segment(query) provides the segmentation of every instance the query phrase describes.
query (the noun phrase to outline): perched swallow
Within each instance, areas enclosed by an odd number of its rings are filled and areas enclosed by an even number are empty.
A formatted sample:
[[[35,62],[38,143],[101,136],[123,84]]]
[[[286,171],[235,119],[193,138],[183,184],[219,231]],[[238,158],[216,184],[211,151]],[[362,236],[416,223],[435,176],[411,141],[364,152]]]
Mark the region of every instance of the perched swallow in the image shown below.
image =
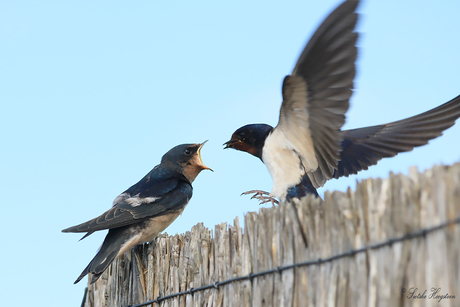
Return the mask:
[[[380,159],[395,156],[399,153],[409,151],[416,147],[424,145],[430,140],[440,136],[444,130],[452,126],[460,115],[460,96],[438,107],[424,113],[402,120],[386,124],[349,130],[341,131],[352,92],[357,54],[356,43],[358,35],[354,31],[357,20],[356,8],[359,1],[348,0],[336,8],[324,21],[315,32],[303,51],[291,75],[285,77],[282,88],[283,101],[281,107],[278,125],[274,128],[266,124],[251,124],[241,127],[233,133],[230,141],[224,143],[225,147],[247,152],[261,159],[268,169],[273,181],[272,193],[256,190],[246,192],[242,194],[257,193],[253,196],[264,202],[277,202],[274,197],[282,201],[310,194],[318,195],[316,189],[324,185],[327,180],[344,176],[349,176],[376,164]]]
[[[109,231],[98,253],[84,270],[74,283],[78,283],[86,274],[92,273],[91,284],[95,282],[107,268],[116,258],[135,246],[152,240],[172,223],[183,211],[192,196],[192,182],[203,169],[211,169],[202,163],[200,151],[206,142],[199,144],[182,144],[171,149],[161,158],[161,163],[152,169],[144,178],[121,194],[114,200],[112,208],[98,217],[79,225],[62,230],[62,232],[88,232],[82,239],[96,231],[108,229]]]

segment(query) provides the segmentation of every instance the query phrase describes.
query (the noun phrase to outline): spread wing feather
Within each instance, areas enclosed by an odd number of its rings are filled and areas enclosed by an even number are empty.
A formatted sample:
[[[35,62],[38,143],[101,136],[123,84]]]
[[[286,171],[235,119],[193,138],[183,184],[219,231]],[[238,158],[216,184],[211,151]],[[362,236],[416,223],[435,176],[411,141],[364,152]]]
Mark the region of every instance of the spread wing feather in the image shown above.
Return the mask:
[[[283,101],[280,112],[279,122],[276,128],[283,133],[286,139],[286,144],[279,146],[286,146],[296,151],[301,158],[304,167],[314,187],[322,186],[327,180],[332,178],[340,157],[341,145],[343,136],[340,130],[345,121],[345,114],[349,106],[349,99],[352,94],[353,82],[355,74],[355,61],[357,57],[356,43],[358,36],[354,31],[357,20],[357,15],[355,11],[359,1],[350,0],[345,2],[329,15],[312,37],[302,53],[291,75],[286,77],[283,84]]]
[[[369,166],[374,165],[383,158],[396,156],[398,153],[410,151],[415,147],[421,146],[427,144],[429,140],[433,139],[441,135],[443,131],[451,127],[460,116],[460,96],[459,96],[446,103],[438,107],[418,115],[405,119],[386,124],[343,131],[342,151],[340,154],[340,161],[338,164],[338,168],[334,173],[334,178],[355,174],[362,170],[367,170]]]

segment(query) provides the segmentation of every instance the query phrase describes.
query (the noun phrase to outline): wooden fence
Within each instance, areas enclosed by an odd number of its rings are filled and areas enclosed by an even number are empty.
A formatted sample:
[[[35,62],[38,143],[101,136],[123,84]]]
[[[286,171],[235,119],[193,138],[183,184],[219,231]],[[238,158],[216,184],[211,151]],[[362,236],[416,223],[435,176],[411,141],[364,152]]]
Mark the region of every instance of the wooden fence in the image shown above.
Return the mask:
[[[326,193],[324,202],[308,197],[294,203],[284,203],[277,207],[260,209],[259,213],[251,212],[246,214],[243,230],[237,217],[232,225],[220,224],[212,231],[197,223],[190,232],[172,236],[160,235],[151,243],[136,247],[131,261],[124,257],[118,258],[94,285],[90,285],[82,306],[127,306],[139,304],[156,298],[234,278],[306,261],[313,261],[308,265],[272,271],[264,275],[250,278],[163,300],[159,305],[164,306],[440,306],[460,306],[460,225],[456,223],[427,233],[420,231],[460,217],[460,163],[450,166],[437,166],[421,174],[413,167],[407,176],[391,174],[388,179],[368,179],[358,184],[355,191]],[[308,247],[305,246],[300,226],[308,239]],[[416,231],[418,235],[403,237]],[[297,221],[295,207],[302,226]],[[391,241],[394,237],[402,240]]]

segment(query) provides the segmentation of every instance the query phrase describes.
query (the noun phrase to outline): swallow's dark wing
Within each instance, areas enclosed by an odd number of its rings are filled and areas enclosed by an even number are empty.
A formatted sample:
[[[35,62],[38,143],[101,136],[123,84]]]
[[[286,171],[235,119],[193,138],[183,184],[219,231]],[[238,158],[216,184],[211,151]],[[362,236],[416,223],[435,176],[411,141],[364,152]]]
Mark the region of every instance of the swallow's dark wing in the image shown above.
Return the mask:
[[[349,99],[352,94],[353,82],[355,74],[355,61],[357,57],[356,43],[358,35],[354,30],[357,20],[357,15],[355,11],[359,1],[350,0],[345,2],[329,15],[312,37],[302,53],[293,71],[292,75],[285,78],[283,86],[283,102],[281,107],[279,123],[275,130],[286,139],[285,144],[279,145],[296,151],[300,158],[312,183],[316,188],[323,185],[326,181],[332,177],[337,165],[341,149],[342,135],[340,130],[345,120],[345,114],[349,106]]]
[[[88,232],[90,234],[95,231],[120,227],[136,223],[144,218],[157,216],[166,214],[172,211],[181,210],[188,202],[192,196],[192,187],[188,181],[180,176],[176,176],[165,171],[160,168],[155,168],[140,181],[124,192],[116,199],[113,207],[100,216],[89,221],[63,230],[63,232]]]
[[[183,209],[190,199],[192,195],[192,188],[190,184],[185,182],[179,182],[176,188],[160,197],[156,196],[141,198],[137,196],[131,197],[117,204],[109,210],[104,213],[100,216],[87,222],[63,230],[63,232],[92,232],[100,230],[116,228],[133,224],[139,222],[144,218],[153,217],[166,214],[175,211]]]
[[[113,202],[113,206],[133,196],[138,194],[142,197],[146,195],[153,196],[160,196],[170,191],[176,187],[177,183],[177,178],[182,178],[183,175],[175,173],[160,164],[155,167],[138,182],[130,187],[116,198]]]
[[[446,103],[438,107],[418,115],[398,121],[386,124],[343,131],[342,151],[340,155],[341,160],[338,164],[338,168],[334,174],[334,178],[355,174],[362,170],[367,170],[369,166],[374,165],[383,158],[396,156],[398,153],[410,151],[415,147],[425,145],[430,140],[442,135],[442,132],[453,125],[460,116],[460,96],[459,96]]]
[[[145,197],[160,196],[170,191],[176,187],[178,183],[178,179],[186,180],[184,176],[180,173],[174,172],[160,164],[154,168],[136,184],[132,186],[120,195],[127,194],[131,196],[139,194],[143,198]],[[119,202],[114,201],[114,205]]]

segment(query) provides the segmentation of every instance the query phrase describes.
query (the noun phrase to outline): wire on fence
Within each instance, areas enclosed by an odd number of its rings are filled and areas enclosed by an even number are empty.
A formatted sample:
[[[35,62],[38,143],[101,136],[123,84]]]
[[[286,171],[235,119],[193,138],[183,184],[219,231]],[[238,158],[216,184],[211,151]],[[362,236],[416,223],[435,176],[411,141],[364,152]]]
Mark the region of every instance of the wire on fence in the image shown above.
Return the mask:
[[[141,307],[156,303],[158,304],[165,300],[188,294],[192,295],[196,292],[202,291],[213,288],[217,289],[221,286],[234,282],[246,280],[251,280],[257,277],[275,273],[281,273],[282,271],[298,267],[316,265],[334,261],[342,258],[355,256],[357,254],[372,250],[379,249],[386,246],[391,246],[394,244],[419,237],[423,237],[428,234],[455,224],[460,224],[460,216],[454,219],[449,220],[436,226],[409,233],[397,238],[392,238],[382,242],[366,246],[322,259],[321,258],[314,260],[273,268],[273,269],[256,273],[251,273],[247,275],[230,279],[224,281],[218,282],[197,288],[192,288],[188,290],[168,295],[162,297],[158,297],[154,300],[148,301],[140,304],[127,306],[130,307]]]

